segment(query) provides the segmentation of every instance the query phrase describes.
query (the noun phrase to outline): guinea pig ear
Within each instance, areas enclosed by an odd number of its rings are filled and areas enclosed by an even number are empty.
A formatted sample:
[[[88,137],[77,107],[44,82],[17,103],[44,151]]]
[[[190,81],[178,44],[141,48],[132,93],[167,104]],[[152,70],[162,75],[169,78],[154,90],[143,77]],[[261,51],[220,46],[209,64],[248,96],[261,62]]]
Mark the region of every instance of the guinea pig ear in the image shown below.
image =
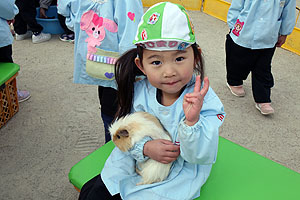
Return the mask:
[[[129,137],[129,134],[127,130],[125,129],[121,129],[123,130],[119,130],[117,134],[118,135],[124,137]]]

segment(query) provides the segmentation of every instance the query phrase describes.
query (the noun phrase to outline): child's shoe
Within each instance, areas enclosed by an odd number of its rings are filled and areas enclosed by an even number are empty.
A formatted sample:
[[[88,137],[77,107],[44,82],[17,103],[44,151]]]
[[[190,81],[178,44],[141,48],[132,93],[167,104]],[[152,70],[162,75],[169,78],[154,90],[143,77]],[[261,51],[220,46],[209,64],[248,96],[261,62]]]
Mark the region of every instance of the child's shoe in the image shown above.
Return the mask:
[[[265,115],[269,115],[274,113],[274,109],[271,107],[271,103],[256,103],[255,106],[261,113],[261,114]]]
[[[31,96],[29,92],[25,90],[19,91],[21,90],[17,90],[18,97],[18,101],[19,103],[24,101],[28,100]]]
[[[32,31],[28,31],[24,34],[19,34],[15,33],[16,37],[16,39],[17,41],[26,39],[31,37],[32,35]]]
[[[51,34],[47,33],[42,33],[42,32],[36,35],[37,34],[34,34],[32,36],[32,42],[36,44],[37,43],[39,43],[47,41],[51,39]]]
[[[65,42],[69,42],[73,43],[74,41],[74,34],[67,34],[66,33],[62,34],[59,38],[60,40]]]
[[[245,91],[243,87],[243,85],[235,86],[230,86],[227,82],[227,85],[230,90],[232,94],[238,97],[244,97],[245,95]]]

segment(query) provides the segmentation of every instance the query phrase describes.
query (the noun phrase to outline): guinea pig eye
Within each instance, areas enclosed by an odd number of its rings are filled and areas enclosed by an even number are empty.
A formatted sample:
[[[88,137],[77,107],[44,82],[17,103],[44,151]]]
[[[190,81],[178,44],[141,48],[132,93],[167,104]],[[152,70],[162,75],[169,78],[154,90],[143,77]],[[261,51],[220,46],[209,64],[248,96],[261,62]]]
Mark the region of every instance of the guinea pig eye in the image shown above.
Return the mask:
[[[117,138],[120,139],[120,137],[121,136],[117,135]]]
[[[98,31],[98,34],[100,34],[100,31]]]
[[[93,27],[92,30],[93,32],[95,29],[95,27]]]

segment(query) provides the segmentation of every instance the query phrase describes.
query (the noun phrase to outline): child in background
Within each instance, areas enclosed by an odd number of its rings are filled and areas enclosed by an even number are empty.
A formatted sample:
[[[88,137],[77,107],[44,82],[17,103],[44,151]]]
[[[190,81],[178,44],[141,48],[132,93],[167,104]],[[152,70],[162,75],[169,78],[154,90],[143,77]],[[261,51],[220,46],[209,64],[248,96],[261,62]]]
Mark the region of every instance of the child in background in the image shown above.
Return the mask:
[[[118,100],[120,109],[117,114],[118,118],[134,112],[141,111],[147,112],[157,117],[172,137],[172,142],[161,139],[153,140],[149,137],[145,137],[132,148],[129,153],[125,153],[115,148],[106,162],[101,174],[92,179],[83,186],[79,199],[121,199],[132,200],[138,199],[175,200],[193,199],[199,197],[201,187],[206,181],[210,173],[213,164],[216,160],[218,146],[219,130],[225,115],[221,101],[209,86],[208,77],[204,78],[203,62],[200,49],[196,42],[192,24],[186,11],[182,6],[167,2],[162,2],[150,7],[141,19],[134,42],[138,46],[120,57],[116,64],[116,79],[118,87]],[[173,162],[169,176],[164,181],[145,185],[135,185],[141,181],[141,177],[135,172],[135,162],[142,162],[150,158],[162,163],[168,163]],[[142,74],[145,76],[142,80],[136,81]]]
[[[271,72],[271,62],[276,47],[281,47],[285,42],[287,35],[291,34],[295,25],[295,16],[296,0],[262,0],[258,1],[238,0],[233,0],[229,9],[227,17],[227,22],[231,32],[227,35],[226,44],[226,58],[227,80],[227,85],[234,96],[242,97],[246,95],[243,86],[243,80],[246,80],[251,71],[252,78],[252,90],[256,108],[264,115],[268,115],[275,112],[271,105],[271,89],[274,84],[273,76]]]
[[[117,103],[116,88],[114,70],[114,64],[117,58],[124,52],[133,47],[132,41],[133,41],[139,20],[143,13],[143,8],[141,0],[58,0],[58,12],[62,15],[66,17],[66,25],[75,32],[74,73],[74,82],[82,84],[98,85],[98,91],[101,110],[101,116],[104,122],[105,134],[105,142],[111,140],[108,127],[114,118],[117,111]]]
[[[13,63],[12,54],[12,49],[13,37],[10,28],[9,24],[13,23],[15,15],[17,15],[19,11],[16,5],[14,0],[10,0],[6,1],[0,1],[0,62],[8,62]],[[19,90],[17,91],[18,95],[18,102],[22,102],[30,98],[30,94],[28,91],[22,90],[23,91]]]
[[[57,12],[57,17],[59,21],[60,25],[62,28],[64,32],[60,35],[59,39],[62,41],[67,42],[74,42],[74,32],[69,29],[66,25],[65,22],[66,18],[60,14],[58,13]],[[48,18],[47,14],[46,16],[46,11],[48,10],[49,6],[54,5],[56,6],[57,4],[57,0],[41,0],[39,1],[40,9],[40,18]]]
[[[43,27],[39,24],[37,23],[36,18],[36,1],[34,0],[16,0],[16,4],[19,9],[19,13],[15,16],[14,29],[14,30],[16,34],[16,40],[23,40],[31,37],[33,43],[39,43],[47,41],[51,39],[51,34],[47,33],[42,33]]]

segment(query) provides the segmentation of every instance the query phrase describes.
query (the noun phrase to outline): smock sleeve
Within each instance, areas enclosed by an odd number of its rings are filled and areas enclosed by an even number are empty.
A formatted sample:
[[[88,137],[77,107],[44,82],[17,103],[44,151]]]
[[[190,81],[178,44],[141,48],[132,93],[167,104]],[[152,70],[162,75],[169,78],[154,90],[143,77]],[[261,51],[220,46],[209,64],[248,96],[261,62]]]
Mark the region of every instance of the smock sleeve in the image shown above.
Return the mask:
[[[281,18],[282,21],[279,33],[281,35],[287,35],[291,34],[294,28],[296,19],[296,1],[292,0],[286,0],[282,13]]]
[[[143,149],[146,142],[153,140],[152,139],[152,138],[148,136],[146,137],[145,137],[134,145],[129,151],[130,154],[135,160],[139,162],[143,162],[149,159],[149,157],[144,155],[143,153]]]
[[[0,18],[4,19],[5,20],[12,20],[15,16],[16,15],[17,15],[19,11],[17,6],[13,3],[15,2],[14,0],[10,0],[6,1],[2,0],[1,2],[0,0]]]
[[[66,25],[70,30],[74,31],[74,28],[75,20],[79,10],[80,1],[78,0],[59,0],[57,5],[58,13],[66,17],[66,22],[65,20]]]
[[[244,6],[244,1],[246,0],[233,0],[230,7],[228,11],[227,18],[227,23],[230,29],[233,29],[239,15]]]
[[[202,109],[200,113],[200,117],[198,122],[192,126],[185,125],[185,118],[181,120],[178,129],[178,137],[180,144],[181,157],[188,162],[205,165],[207,164],[211,164],[215,162],[218,148],[219,128],[222,124],[225,118],[225,114],[223,106],[221,102],[214,92],[210,88],[205,97]]]
[[[47,8],[50,6],[52,2],[52,0],[40,0],[39,3],[41,8],[49,9]]]
[[[143,6],[141,1],[139,0],[132,0],[128,1],[120,0],[116,0],[115,3],[115,9],[114,16],[115,20],[118,25],[119,50],[121,54],[134,47],[133,42],[136,33],[137,27],[142,15],[143,15]]]

